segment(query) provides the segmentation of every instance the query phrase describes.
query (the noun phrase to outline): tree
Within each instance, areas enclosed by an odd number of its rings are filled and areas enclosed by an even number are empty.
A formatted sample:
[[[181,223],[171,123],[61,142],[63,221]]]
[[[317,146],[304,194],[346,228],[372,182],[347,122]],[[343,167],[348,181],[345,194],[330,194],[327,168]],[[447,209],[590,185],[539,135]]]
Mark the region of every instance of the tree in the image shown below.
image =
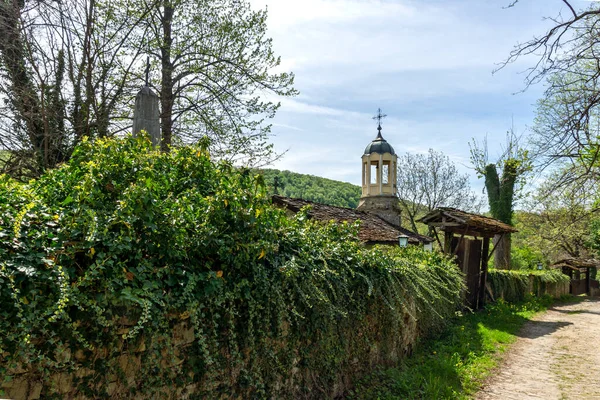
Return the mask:
[[[528,151],[519,146],[519,142],[512,129],[508,132],[506,148],[496,163],[490,163],[488,157],[487,138],[481,146],[474,139],[470,146],[471,160],[480,177],[484,177],[490,210],[490,214],[495,218],[509,225],[513,224],[513,207],[517,197],[515,194],[520,191],[519,185],[524,183],[524,174],[531,169],[531,162],[528,155]],[[495,254],[494,259],[495,267],[499,269],[510,269],[511,238],[509,233],[504,235],[498,235],[494,238]],[[499,167],[502,172],[501,177],[498,171]]]
[[[351,208],[356,208],[361,195],[361,187],[352,184],[310,175],[301,174],[289,171],[282,171],[274,169],[261,169],[257,171],[264,177],[265,183],[270,193],[283,196],[297,198],[329,205]]]
[[[51,168],[68,159],[74,147],[83,137],[108,136],[122,128],[123,112],[131,102],[128,86],[139,51],[126,52],[125,43],[132,38],[133,31],[147,14],[148,6],[134,10],[117,8],[114,3],[101,0],[83,0],[66,4],[62,2],[25,2],[11,0],[0,3],[0,69],[0,95],[5,101],[0,107],[0,146],[9,151],[10,156],[2,169],[14,176],[28,178],[39,176],[45,169]]]
[[[555,181],[559,184],[596,175],[597,160],[600,154],[598,115],[598,106],[600,102],[600,33],[600,7],[597,2],[591,4],[586,10],[576,11],[571,1],[563,0],[568,13],[550,19],[556,24],[544,34],[516,46],[500,68],[524,56],[534,55],[538,57],[536,64],[527,70],[525,82],[527,86],[545,81],[547,85],[544,97],[538,104],[538,115],[534,130],[533,151],[541,169],[555,163],[572,165],[574,168],[561,168],[563,179]],[[573,175],[576,170],[581,175]],[[516,0],[510,6],[517,4]]]
[[[83,0],[75,2],[23,2],[19,0],[0,1],[0,147],[11,153],[3,168],[13,176],[34,177],[68,159],[75,145],[84,137],[104,137],[130,130],[134,97],[143,83],[146,55],[152,56],[150,83],[160,95],[163,150],[172,145],[198,141],[202,137],[211,137],[213,156],[257,164],[267,162],[277,156],[268,142],[270,129],[265,120],[274,116],[280,104],[265,99],[265,95],[294,95],[293,74],[272,72],[281,60],[273,54],[271,40],[266,37],[266,11],[253,11],[246,0],[188,1],[182,0],[157,0],[149,2],[138,0]]]
[[[600,210],[594,200],[598,198],[598,190],[595,184],[588,181],[583,184],[577,181],[558,187],[555,180],[560,180],[563,172],[557,171],[544,182],[523,204],[526,211],[518,212],[517,225],[519,232],[516,236],[515,244],[521,248],[527,246],[540,252],[547,261],[552,262],[563,258],[574,257],[588,258],[594,254],[591,244],[591,227]]]
[[[162,148],[166,151],[176,138],[184,142],[197,141],[199,137],[208,136],[213,140],[212,149],[218,156],[231,159],[241,156],[247,160],[261,162],[273,157],[272,148],[266,144],[271,125],[264,125],[265,118],[272,118],[279,107],[279,103],[263,100],[263,93],[271,93],[280,96],[291,96],[297,93],[293,87],[293,74],[272,72],[280,63],[280,59],[273,54],[271,39],[266,37],[266,10],[253,11],[246,0],[160,0],[155,3],[149,18],[145,20],[147,34],[141,46],[158,61],[160,74],[152,82],[159,93],[161,108]]]
[[[402,210],[409,220],[413,231],[418,232],[416,221],[419,217],[436,208],[443,206],[478,212],[480,205],[478,196],[470,190],[468,174],[460,174],[456,167],[447,156],[430,148],[427,154],[413,154],[407,153],[398,158],[397,191]]]

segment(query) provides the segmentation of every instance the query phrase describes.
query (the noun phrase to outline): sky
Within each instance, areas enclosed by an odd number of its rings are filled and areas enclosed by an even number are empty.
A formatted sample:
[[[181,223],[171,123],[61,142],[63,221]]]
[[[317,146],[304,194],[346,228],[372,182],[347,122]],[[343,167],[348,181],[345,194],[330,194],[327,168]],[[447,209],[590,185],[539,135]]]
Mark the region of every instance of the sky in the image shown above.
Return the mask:
[[[535,103],[543,94],[543,85],[537,85],[524,91],[524,72],[536,62],[535,57],[524,58],[493,74],[515,45],[545,33],[553,23],[545,17],[555,17],[568,11],[561,0],[521,0],[513,7],[506,8],[511,0],[249,0],[255,9],[268,7],[267,26],[275,52],[282,60],[280,71],[293,72],[299,96],[279,99],[282,105],[273,121],[273,142],[277,151],[288,151],[274,168],[319,176],[360,185],[361,157],[366,146],[377,134],[377,124],[372,118],[380,107],[387,116],[382,123],[382,134],[400,156],[404,152],[425,153],[430,147],[449,156],[462,173],[469,173],[472,188],[481,194],[484,185],[470,166],[469,142],[487,137],[491,160],[499,155],[508,130],[513,126],[517,133],[526,135],[535,118]],[[574,0],[573,5],[580,9],[589,6],[588,1]]]

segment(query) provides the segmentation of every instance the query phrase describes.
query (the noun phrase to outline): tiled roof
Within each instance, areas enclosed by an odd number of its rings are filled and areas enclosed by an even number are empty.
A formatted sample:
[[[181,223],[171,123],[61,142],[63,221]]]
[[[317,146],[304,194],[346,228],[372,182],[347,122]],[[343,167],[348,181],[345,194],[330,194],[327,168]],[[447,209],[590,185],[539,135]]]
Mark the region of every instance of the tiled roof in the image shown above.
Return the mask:
[[[568,267],[573,269],[588,268],[596,267],[600,266],[600,261],[593,259],[571,258],[565,258],[567,259],[560,260],[551,265],[550,268]]]
[[[436,226],[443,230],[458,233],[464,233],[468,235],[479,236],[493,236],[497,234],[518,232],[515,228],[496,219],[477,214],[470,213],[453,208],[445,207],[438,207],[417,221],[432,226]]]
[[[383,244],[398,244],[398,236],[405,235],[409,237],[409,243],[413,244],[433,242],[432,238],[415,233],[411,231],[391,224],[376,215],[348,208],[327,205],[300,199],[291,198],[275,195],[272,198],[273,204],[287,209],[296,214],[303,206],[311,206],[311,210],[308,212],[309,217],[322,221],[335,221],[339,222],[346,221],[352,223],[360,219],[361,222],[358,235],[360,240],[367,243],[372,244],[378,243]]]

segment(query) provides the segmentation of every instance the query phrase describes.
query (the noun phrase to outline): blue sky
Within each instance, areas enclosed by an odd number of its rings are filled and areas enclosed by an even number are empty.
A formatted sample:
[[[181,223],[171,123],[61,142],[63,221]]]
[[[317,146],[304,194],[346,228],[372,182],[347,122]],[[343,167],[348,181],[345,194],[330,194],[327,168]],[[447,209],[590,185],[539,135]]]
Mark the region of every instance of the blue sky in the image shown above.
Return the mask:
[[[288,153],[272,167],[360,184],[360,157],[365,147],[376,135],[376,123],[371,119],[380,106],[388,116],[383,123],[383,135],[399,154],[406,152],[423,153],[432,148],[448,155],[462,171],[471,174],[471,186],[480,193],[483,183],[470,168],[468,143],[474,138],[481,141],[487,133],[491,158],[499,154],[507,131],[513,122],[517,133],[525,132],[535,118],[535,103],[544,89],[539,85],[517,94],[524,88],[523,71],[535,63],[535,58],[524,58],[497,73],[491,73],[518,42],[523,42],[543,33],[553,24],[543,17],[555,17],[566,10],[561,0],[521,0],[513,8],[505,8],[512,0],[434,0],[428,1],[376,0],[250,0],[255,8],[269,7],[268,27],[275,51],[282,59],[282,70],[295,72],[299,97],[281,100],[282,106],[273,122],[274,143],[277,150]],[[578,8],[585,8],[590,2],[577,0],[572,3]]]

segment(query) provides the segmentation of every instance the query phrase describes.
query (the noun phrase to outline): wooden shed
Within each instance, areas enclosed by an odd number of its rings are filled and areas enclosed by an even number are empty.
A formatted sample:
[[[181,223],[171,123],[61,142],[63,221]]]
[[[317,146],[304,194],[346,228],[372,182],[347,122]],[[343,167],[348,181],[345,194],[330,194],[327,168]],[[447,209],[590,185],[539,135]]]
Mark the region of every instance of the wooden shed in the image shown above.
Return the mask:
[[[495,245],[490,253],[490,239],[494,237],[517,232],[515,228],[496,219],[451,208],[436,208],[418,221],[431,227],[440,246],[446,254],[454,254],[459,266],[465,275],[467,290],[466,298],[468,305],[474,309],[483,307],[485,300],[485,291],[487,276],[487,268],[488,260],[495,250]],[[438,234],[438,230],[445,232],[443,245]]]
[[[593,259],[571,258],[567,258],[558,261],[551,265],[550,268],[560,268],[564,274],[568,275],[571,279],[570,286],[570,294],[576,295],[585,294],[592,295],[592,289],[599,289],[599,281],[591,279],[591,269],[596,268],[600,265],[600,261]]]

